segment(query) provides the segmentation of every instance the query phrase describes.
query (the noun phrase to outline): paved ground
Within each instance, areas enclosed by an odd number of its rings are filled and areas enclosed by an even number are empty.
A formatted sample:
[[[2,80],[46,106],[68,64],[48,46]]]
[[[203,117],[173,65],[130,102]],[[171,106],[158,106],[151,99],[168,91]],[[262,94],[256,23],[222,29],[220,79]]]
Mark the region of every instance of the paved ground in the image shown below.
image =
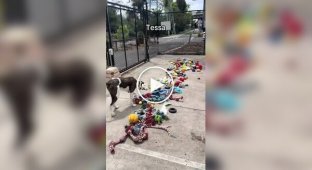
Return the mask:
[[[164,132],[159,130],[149,129],[149,139],[143,143],[138,145],[133,143],[131,140],[127,140],[124,144],[117,145],[115,155],[111,155],[108,150],[106,153],[107,155],[107,169],[144,169],[148,170],[157,169],[180,169],[204,169],[205,155],[204,146],[204,142],[198,139],[205,135],[205,94],[203,93],[205,89],[204,74],[203,72],[197,73],[188,72],[189,79],[188,81],[189,87],[186,88],[183,95],[185,98],[185,102],[171,102],[174,107],[178,110],[177,114],[169,114],[170,120],[163,123],[164,127],[170,125],[172,134],[175,138],[169,136]],[[124,127],[128,121],[127,115],[137,109],[129,105],[129,101],[128,94],[122,92],[121,97],[118,101],[119,108],[115,119],[110,122],[107,122],[107,144],[112,140],[118,140],[124,132]],[[155,57],[148,63],[142,65],[124,74],[123,76],[133,76],[137,78],[140,73],[146,68],[152,66],[160,66],[165,68],[169,65],[168,61],[177,59],[177,57],[203,60],[204,56],[176,56],[164,55]],[[196,79],[200,76],[200,80]]]
[[[86,131],[88,126],[99,122],[105,119],[105,96],[104,98],[104,86],[94,97],[93,103],[90,109],[84,110],[76,109],[69,106],[67,98],[63,96],[52,96],[41,92],[36,101],[37,105],[37,111],[34,118],[36,123],[36,131],[27,148],[28,151],[22,150],[16,150],[14,141],[16,133],[15,130],[16,129],[14,120],[6,104],[0,88],[0,151],[0,169],[15,170],[100,170],[105,169],[105,154],[104,147],[100,148],[89,143],[86,138]],[[56,44],[52,51],[57,55],[62,57],[67,55],[82,56],[89,60],[93,64],[95,69],[99,72],[105,73],[105,68],[106,64],[105,59],[105,21],[99,23],[91,24],[90,26],[72,35],[65,40]],[[34,160],[38,163],[37,167],[29,166]],[[102,78],[104,79],[104,73]]]
[[[262,39],[255,43],[253,48],[256,59],[256,64],[249,74],[245,76],[245,81],[253,81],[257,83],[257,88],[243,96],[242,106],[239,114],[245,122],[244,130],[241,134],[227,137],[209,133],[206,142],[206,151],[207,155],[216,155],[220,158],[224,170],[261,170],[265,169],[270,170],[308,170],[312,169],[312,165],[311,161],[312,139],[311,98],[312,90],[311,65],[312,67],[311,52],[309,45],[312,41],[308,35],[304,40],[298,44],[288,42],[278,45],[273,45]]]
[[[164,37],[160,37],[159,40],[159,44],[154,43],[154,39],[152,38],[151,37],[151,42],[149,45],[149,54],[151,58],[156,56],[160,53],[163,53],[169,50],[177,48],[182,46],[186,43],[188,42],[190,34],[177,34],[179,35],[175,35]],[[132,65],[136,63],[145,59],[145,49],[144,45],[139,46],[138,51],[137,52],[136,46],[132,46],[132,47],[126,50],[126,54],[127,58],[125,60],[125,54],[123,48],[119,50],[114,52],[115,60],[115,65],[120,69],[122,69],[126,67],[126,60],[128,66]],[[197,36],[197,34],[192,34],[192,37],[191,42],[200,42],[204,43],[202,40],[202,38]],[[139,52],[139,56],[138,58],[138,54]]]

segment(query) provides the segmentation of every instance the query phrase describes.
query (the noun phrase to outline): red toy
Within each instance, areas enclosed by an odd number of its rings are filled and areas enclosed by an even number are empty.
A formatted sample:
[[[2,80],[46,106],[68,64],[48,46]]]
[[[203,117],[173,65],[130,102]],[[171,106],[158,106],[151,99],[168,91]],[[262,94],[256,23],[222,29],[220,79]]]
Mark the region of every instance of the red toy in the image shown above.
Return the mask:
[[[186,79],[187,78],[181,77],[180,76],[178,80],[182,82],[184,82]]]
[[[151,93],[147,93],[142,96],[145,98],[150,98],[152,94]]]
[[[200,63],[199,65],[199,61],[196,61],[196,65],[195,63],[196,69],[202,70],[203,67]]]
[[[180,86],[182,82],[178,80],[174,83],[174,86]]]
[[[303,34],[303,25],[301,21],[296,17],[294,13],[288,10],[284,11],[283,12],[281,15],[281,21],[282,25],[286,31],[288,33],[293,36],[298,37]]]

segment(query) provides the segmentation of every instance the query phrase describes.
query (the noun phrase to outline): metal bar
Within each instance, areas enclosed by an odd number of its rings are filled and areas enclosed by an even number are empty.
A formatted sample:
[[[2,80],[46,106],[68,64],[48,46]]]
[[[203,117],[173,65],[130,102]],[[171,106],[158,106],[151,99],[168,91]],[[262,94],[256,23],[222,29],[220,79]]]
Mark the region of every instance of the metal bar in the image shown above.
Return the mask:
[[[107,26],[109,38],[109,48],[112,48],[113,50],[112,45],[112,39],[111,34],[110,21],[108,13],[108,6],[106,9],[106,16]],[[111,56],[109,57],[111,61],[110,61],[113,67],[114,65],[115,67],[115,63],[114,54],[113,55],[109,55]]]
[[[204,45],[204,56],[206,53],[206,36],[207,38],[206,34],[207,36],[206,32],[206,28],[205,26],[206,22],[205,19],[206,17],[205,16],[206,12],[205,14],[206,8],[206,3],[204,0],[204,6],[203,10],[204,8],[203,17],[203,27],[205,28],[205,32]]]
[[[125,57],[126,69],[127,67],[127,60],[126,49],[125,42],[124,31],[123,27],[124,29],[123,25],[122,12],[120,7],[120,15],[121,21],[122,33],[123,41],[124,51]]]
[[[108,5],[112,5],[120,7],[119,8],[123,7],[121,8],[127,8],[133,10],[138,10],[135,8],[131,7],[120,4],[111,2],[107,2]]]
[[[139,58],[139,54],[138,43],[138,39],[137,26],[137,17],[136,13],[134,13],[135,21],[135,25],[136,39],[136,43],[137,51],[138,63],[140,59]]]
[[[146,58],[147,61],[150,61],[149,53],[148,48],[149,48],[148,45],[148,39],[147,35],[148,37],[148,32],[146,28],[146,24],[149,22],[148,19],[148,8],[146,0],[145,3],[145,8],[146,8],[145,12],[146,16],[145,14],[146,18],[145,25],[144,24],[145,31],[145,35],[146,33],[145,38],[145,44]]]
[[[162,14],[169,13],[187,13],[195,11],[203,12],[204,14],[205,10],[191,10],[189,11],[182,11],[184,12],[178,11],[171,11],[162,13]],[[156,13],[156,12],[151,11],[151,12]]]
[[[138,10],[137,9],[127,8],[116,6],[107,5],[112,8],[120,9],[128,11],[133,11],[138,12]]]
[[[156,18],[156,25],[160,25],[159,22],[159,13],[158,11],[157,11],[156,15],[157,13]],[[159,44],[159,35],[160,31],[158,30],[157,29],[156,36],[157,40],[157,44]],[[157,2],[158,2],[158,1],[157,0]],[[158,9],[157,8],[157,10],[158,10]]]

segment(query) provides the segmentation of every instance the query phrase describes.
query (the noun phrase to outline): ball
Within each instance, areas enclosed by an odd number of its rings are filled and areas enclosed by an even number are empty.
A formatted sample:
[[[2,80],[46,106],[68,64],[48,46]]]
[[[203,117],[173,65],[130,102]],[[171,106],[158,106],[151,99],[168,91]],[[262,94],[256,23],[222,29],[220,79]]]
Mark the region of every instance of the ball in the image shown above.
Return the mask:
[[[137,114],[131,113],[128,117],[129,123],[132,124],[136,123],[140,120],[139,119]]]

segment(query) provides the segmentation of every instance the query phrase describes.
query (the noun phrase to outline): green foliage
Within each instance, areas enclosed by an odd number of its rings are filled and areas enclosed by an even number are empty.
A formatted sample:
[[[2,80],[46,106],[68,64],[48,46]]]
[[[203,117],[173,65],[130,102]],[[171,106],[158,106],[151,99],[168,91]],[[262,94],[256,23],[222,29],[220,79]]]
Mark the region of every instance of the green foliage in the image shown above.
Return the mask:
[[[119,28],[118,28],[116,33],[115,36],[116,39],[121,40],[123,39],[122,30],[123,29],[125,41],[126,40],[129,38],[129,30],[127,25],[124,25],[122,29],[122,27],[120,24]]]
[[[144,0],[131,0],[132,2],[132,6],[135,7],[140,11],[142,11],[144,7]]]
[[[178,0],[176,1],[178,9],[181,11],[186,11],[187,9],[187,5],[185,0]]]
[[[110,8],[109,6],[108,11],[108,16],[110,24],[111,32],[114,33],[117,31],[118,27],[119,24],[120,26],[120,15],[117,15],[117,10],[113,8]],[[108,24],[108,23],[109,22],[105,23]],[[105,26],[108,27],[108,25]]]
[[[192,15],[191,13],[181,12],[179,13],[175,13],[173,14],[174,18],[176,33],[179,33],[184,31],[190,28],[190,24],[193,23],[192,19]],[[175,11],[177,12],[181,10],[179,8],[177,2],[174,2],[172,5],[173,11]],[[186,4],[186,9],[184,10],[188,10],[188,6]]]

